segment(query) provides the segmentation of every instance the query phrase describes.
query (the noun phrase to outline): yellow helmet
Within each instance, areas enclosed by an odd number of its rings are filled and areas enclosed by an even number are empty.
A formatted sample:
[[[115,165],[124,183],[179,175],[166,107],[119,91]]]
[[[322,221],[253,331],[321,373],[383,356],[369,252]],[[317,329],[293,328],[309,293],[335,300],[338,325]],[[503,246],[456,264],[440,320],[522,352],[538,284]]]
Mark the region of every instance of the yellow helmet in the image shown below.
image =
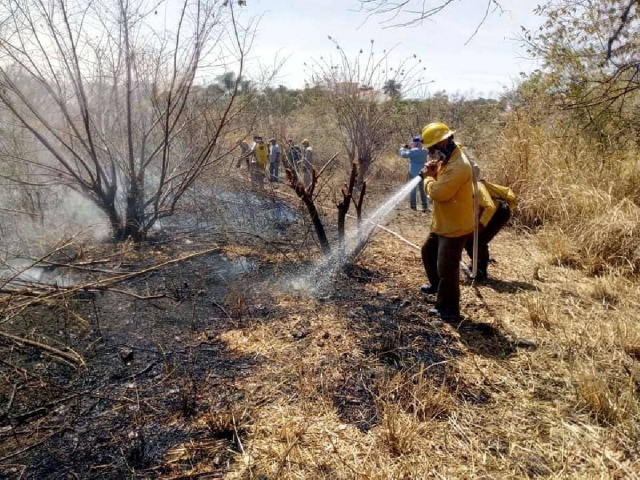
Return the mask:
[[[423,144],[425,148],[429,148],[441,141],[446,139],[455,133],[455,131],[449,129],[449,127],[443,123],[439,122],[434,122],[425,126],[422,131],[422,136]]]
[[[303,139],[301,143],[302,144],[304,145],[305,143],[306,145],[310,144],[309,140],[307,139]]]

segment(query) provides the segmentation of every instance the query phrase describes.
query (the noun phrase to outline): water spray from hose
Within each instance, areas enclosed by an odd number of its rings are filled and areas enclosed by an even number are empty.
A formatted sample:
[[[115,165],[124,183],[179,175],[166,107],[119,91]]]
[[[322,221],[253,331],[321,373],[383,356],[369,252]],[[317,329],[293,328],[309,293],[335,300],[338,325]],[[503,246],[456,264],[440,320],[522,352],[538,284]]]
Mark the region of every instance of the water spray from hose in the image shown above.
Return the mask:
[[[363,219],[359,229],[351,229],[346,235],[344,252],[337,249],[333,252],[319,265],[315,267],[308,273],[293,280],[291,285],[296,289],[301,289],[313,291],[323,288],[343,266],[357,256],[362,250],[370,238],[375,228],[382,224],[399,202],[406,198],[412,190],[418,186],[422,179],[418,176],[411,180],[386,201],[371,214]]]
[[[345,264],[352,260],[361,252],[376,228],[380,229],[394,236],[404,243],[417,250],[422,248],[399,234],[385,227],[382,223],[397,205],[401,201],[421,182],[422,178],[418,176],[411,180],[369,216],[363,219],[359,230],[351,230],[347,235],[345,251],[336,250],[319,265],[313,268],[309,273],[300,276],[290,282],[294,289],[314,291],[321,290]],[[473,272],[461,261],[460,268],[467,277],[471,277]]]

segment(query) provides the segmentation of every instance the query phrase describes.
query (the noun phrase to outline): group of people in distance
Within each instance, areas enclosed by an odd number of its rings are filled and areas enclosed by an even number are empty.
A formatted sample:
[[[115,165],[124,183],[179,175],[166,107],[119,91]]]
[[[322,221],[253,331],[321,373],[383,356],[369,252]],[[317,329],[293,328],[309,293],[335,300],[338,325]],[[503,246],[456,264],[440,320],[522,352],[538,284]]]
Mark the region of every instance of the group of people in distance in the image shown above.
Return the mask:
[[[239,139],[237,143],[241,150],[241,154],[236,163],[236,167],[240,168],[244,159],[253,185],[263,188],[265,179],[268,175],[269,182],[276,183],[280,182],[280,163],[284,164],[288,168],[295,172],[307,187],[311,184],[313,163],[313,149],[308,139],[304,139],[301,143],[302,148],[291,139],[288,139],[284,154],[276,138],[271,138],[266,146],[262,137],[255,135],[251,146],[243,139]]]
[[[430,202],[433,207],[430,232],[421,250],[422,261],[429,283],[421,287],[422,292],[428,295],[427,300],[436,305],[429,311],[429,315],[446,319],[454,319],[460,316],[459,264],[464,249],[473,261],[474,229],[478,229],[476,282],[486,280],[489,260],[489,243],[508,221],[516,202],[516,197],[511,189],[479,179],[479,167],[467,157],[454,139],[454,132],[441,122],[433,122],[424,127],[421,136],[413,137],[412,148],[404,144],[399,151],[400,156],[409,160],[409,179],[421,176],[423,180],[410,194],[410,208],[417,210],[417,191],[421,197],[423,210],[428,211]]]

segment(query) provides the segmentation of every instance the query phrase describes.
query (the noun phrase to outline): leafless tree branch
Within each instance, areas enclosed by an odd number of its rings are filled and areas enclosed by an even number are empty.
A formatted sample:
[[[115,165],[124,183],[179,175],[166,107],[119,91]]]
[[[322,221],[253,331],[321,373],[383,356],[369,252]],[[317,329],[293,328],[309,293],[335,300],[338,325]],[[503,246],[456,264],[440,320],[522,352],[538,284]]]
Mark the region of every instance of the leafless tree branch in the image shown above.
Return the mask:
[[[359,0],[360,4],[360,10],[367,12],[367,20],[374,16],[378,16],[387,17],[380,23],[385,24],[385,28],[415,26],[435,16],[447,8],[455,0],[441,0],[438,4],[434,5],[426,0]],[[502,7],[498,0],[487,0],[487,8],[484,16],[474,33],[467,42],[467,43],[472,39],[491,13],[498,10],[503,11]],[[403,14],[407,14],[411,20],[393,22]],[[490,6],[494,5],[492,12]]]

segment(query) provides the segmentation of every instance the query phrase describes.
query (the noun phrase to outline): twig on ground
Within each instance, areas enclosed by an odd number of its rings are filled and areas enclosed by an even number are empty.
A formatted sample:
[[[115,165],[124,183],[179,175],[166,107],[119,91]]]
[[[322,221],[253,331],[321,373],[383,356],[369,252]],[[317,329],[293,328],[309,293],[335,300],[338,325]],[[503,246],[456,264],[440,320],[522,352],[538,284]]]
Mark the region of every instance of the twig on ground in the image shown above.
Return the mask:
[[[32,373],[5,360],[0,359],[0,363],[1,363],[15,370],[21,374],[26,378],[30,377],[42,383],[46,383],[52,387],[63,391],[81,396],[101,400],[105,400],[113,402],[128,403],[135,403],[134,401],[126,397],[118,398],[114,398],[102,395],[91,393],[101,387],[96,388],[92,391],[79,391],[56,384],[42,377]]]
[[[66,352],[51,346],[35,341],[16,336],[0,331],[0,336],[19,344],[24,344],[38,348],[78,366],[84,367],[85,363],[81,356],[71,349],[67,347],[67,351]]]
[[[147,365],[147,366],[138,372],[130,376],[130,379],[135,379],[145,374],[151,370],[151,369],[163,361],[161,360],[155,360]]]
[[[12,453],[0,458],[0,464],[10,459],[14,458],[23,454],[43,444],[55,436],[63,432],[68,429],[70,424],[65,424],[64,426],[54,432],[43,439],[20,450]]]
[[[10,417],[15,420],[21,423],[27,420],[36,416],[46,415],[50,410],[53,407],[67,401],[76,398],[81,394],[74,393],[65,397],[47,403],[33,410],[20,414]]]
[[[13,385],[13,387],[12,392],[9,398],[7,405],[5,409],[5,414],[8,415],[13,405],[18,386],[17,382],[16,384]]]
[[[221,310],[228,318],[228,319],[232,319],[232,317],[226,309],[217,302],[213,300],[212,302],[214,306],[215,306]]]
[[[101,291],[106,291],[121,294],[142,300],[152,300],[166,298],[170,298],[166,294],[148,295],[150,296],[139,295],[132,292],[127,291],[119,289],[108,287],[102,288],[96,288],[96,290]]]

